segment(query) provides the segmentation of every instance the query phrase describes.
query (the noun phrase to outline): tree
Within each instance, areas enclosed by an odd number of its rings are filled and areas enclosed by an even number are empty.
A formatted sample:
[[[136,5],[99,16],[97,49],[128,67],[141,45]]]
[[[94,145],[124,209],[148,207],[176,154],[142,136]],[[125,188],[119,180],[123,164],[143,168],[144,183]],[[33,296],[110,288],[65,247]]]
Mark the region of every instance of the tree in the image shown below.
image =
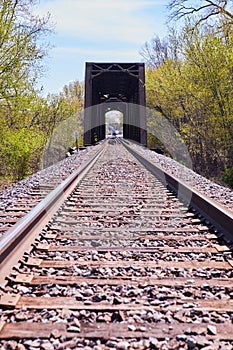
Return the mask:
[[[145,44],[140,52],[140,53],[146,61],[147,65],[153,68],[155,68],[159,66],[164,63],[164,62],[168,57],[168,43],[166,39],[162,39],[162,41],[158,36],[154,36],[149,43],[147,41]]]
[[[232,74],[233,68],[233,36],[232,32],[233,18],[233,0],[170,0],[168,7],[170,11],[170,19],[181,20],[180,32],[170,31],[167,41],[168,53],[166,57],[160,55],[163,50],[162,45],[157,45],[163,41],[157,37],[151,41],[150,45],[146,45],[143,53],[148,63],[146,74],[147,105],[163,114],[178,130],[187,146],[193,161],[194,169],[201,174],[208,177],[220,179],[223,173],[223,179],[229,184],[233,184],[233,106],[233,78]],[[150,128],[152,124],[156,129],[156,121],[149,120]]]
[[[69,147],[75,146],[76,141],[73,133],[78,132],[79,138],[78,136],[79,145],[83,145],[83,116],[81,112],[83,110],[84,102],[84,89],[83,84],[76,80],[64,86],[62,92],[59,94],[53,94],[48,96],[45,112],[44,126],[48,136],[47,143],[42,159],[42,167],[45,167],[63,159]]]
[[[0,3],[0,110],[1,136],[2,140],[0,148],[1,159],[0,163],[1,169],[1,175],[9,175],[15,179],[19,179],[27,174],[30,168],[32,170],[31,164],[35,163],[32,158],[36,159],[35,150],[39,151],[41,149],[44,139],[37,122],[39,118],[35,118],[36,112],[36,105],[39,101],[38,95],[35,85],[39,76],[42,72],[42,61],[47,52],[48,44],[43,40],[45,35],[51,32],[50,16],[48,15],[43,18],[33,15],[33,9],[37,2],[33,0],[2,0]]]
[[[26,84],[29,89],[37,78],[40,71],[40,63],[42,60],[46,53],[47,46],[44,41],[43,44],[39,45],[39,41],[45,35],[51,31],[50,22],[49,23],[50,16],[48,15],[45,17],[41,18],[32,14],[32,9],[35,4],[35,0],[1,0],[0,15],[0,95],[0,99],[7,100],[13,98],[18,91],[20,92],[24,90],[26,86]]]
[[[215,18],[215,23],[221,18],[219,17],[223,17],[228,21],[232,23],[233,17],[233,8],[232,10],[233,0],[198,0],[194,3],[190,0],[170,0],[168,7],[170,11],[171,15],[170,14],[170,19],[179,20],[185,17],[193,17],[197,16],[195,23],[195,26],[203,22],[207,22]]]
[[[42,61],[46,53],[48,45],[41,39],[51,31],[49,19],[49,15],[43,18],[33,15],[33,7],[37,2],[33,0],[2,0],[0,10],[0,95],[1,117],[5,119],[9,128],[16,128],[24,125],[25,121],[28,122],[28,110],[30,110],[30,104],[35,96],[35,84],[41,72],[42,66]]]
[[[148,106],[161,112],[179,131],[189,150],[192,157],[195,170],[206,176],[219,177],[225,166],[232,167],[233,134],[233,110],[232,106],[233,94],[233,79],[231,74],[233,65],[233,37],[228,35],[228,40],[223,36],[217,36],[211,29],[203,28],[190,32],[190,27],[185,27],[179,37],[179,48],[180,56],[178,60],[167,59],[157,68],[147,70],[147,100]]]

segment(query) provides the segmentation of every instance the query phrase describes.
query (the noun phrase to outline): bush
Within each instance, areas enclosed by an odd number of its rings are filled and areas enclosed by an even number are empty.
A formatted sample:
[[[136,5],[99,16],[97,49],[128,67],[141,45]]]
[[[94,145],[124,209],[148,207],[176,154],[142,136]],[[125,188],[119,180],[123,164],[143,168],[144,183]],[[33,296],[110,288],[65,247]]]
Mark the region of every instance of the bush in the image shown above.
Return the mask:
[[[225,167],[224,173],[222,177],[222,180],[228,185],[233,188],[233,167],[229,168]]]
[[[14,182],[22,179],[37,169],[33,169],[35,166],[35,162],[37,163],[44,142],[44,138],[42,133],[29,129],[23,128],[19,130],[4,129],[4,137],[1,144],[0,151],[1,160],[0,163],[1,169],[0,176],[11,178]]]

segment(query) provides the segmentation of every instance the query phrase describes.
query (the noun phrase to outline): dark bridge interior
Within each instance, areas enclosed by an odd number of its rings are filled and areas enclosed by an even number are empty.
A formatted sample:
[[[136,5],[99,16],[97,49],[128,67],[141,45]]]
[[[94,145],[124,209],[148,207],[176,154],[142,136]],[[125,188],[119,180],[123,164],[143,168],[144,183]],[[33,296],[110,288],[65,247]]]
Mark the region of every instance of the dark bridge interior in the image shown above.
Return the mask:
[[[146,126],[145,103],[145,72],[144,63],[96,63],[86,62],[85,90],[85,103],[84,126],[84,145],[94,144],[96,139],[101,140],[105,138],[105,112],[112,110],[117,110],[123,113],[124,117],[123,126],[123,137],[134,140],[146,146]]]

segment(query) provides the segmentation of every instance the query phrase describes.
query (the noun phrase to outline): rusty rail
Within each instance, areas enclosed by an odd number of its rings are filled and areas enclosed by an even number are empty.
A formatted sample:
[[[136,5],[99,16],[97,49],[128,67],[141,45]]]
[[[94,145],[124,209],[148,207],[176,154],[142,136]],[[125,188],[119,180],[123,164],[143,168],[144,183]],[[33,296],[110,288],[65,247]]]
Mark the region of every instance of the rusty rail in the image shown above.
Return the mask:
[[[205,195],[192,187],[187,183],[171,175],[158,166],[154,164],[130,147],[128,143],[127,143],[122,140],[122,143],[129,152],[134,156],[154,175],[164,184],[174,192],[175,192],[179,199],[189,205],[205,218],[208,221],[219,231],[223,233],[227,239],[232,240],[233,236],[233,213],[214,201],[209,198]]]
[[[9,271],[18,261],[23,251],[28,250],[40,231],[58,209],[60,206],[86,174],[98,159],[104,150],[106,143],[104,143],[100,150],[79,168],[76,172],[72,173],[69,177],[60,184],[51,192],[34,208],[14,225],[6,233],[0,240],[0,283],[4,283],[6,275],[6,271]]]

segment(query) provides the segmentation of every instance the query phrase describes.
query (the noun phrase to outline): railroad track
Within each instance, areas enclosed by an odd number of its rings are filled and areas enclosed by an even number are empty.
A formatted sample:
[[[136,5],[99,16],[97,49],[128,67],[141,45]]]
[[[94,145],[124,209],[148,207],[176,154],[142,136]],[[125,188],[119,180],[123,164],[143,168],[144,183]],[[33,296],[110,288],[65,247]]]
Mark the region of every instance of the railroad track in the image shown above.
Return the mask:
[[[197,199],[198,194],[193,192],[191,204],[195,210],[190,210],[151,173],[161,173],[140,156],[134,157],[135,153],[128,144],[124,145],[115,139],[105,144],[83,169],[69,178],[55,190],[26,217],[12,227],[0,242],[1,252],[0,278],[1,286],[1,304],[0,343],[4,349],[74,349],[78,348],[97,349],[233,349],[233,275],[232,242],[230,231],[231,214],[217,206],[209,208],[212,203],[203,197]],[[202,213],[207,211],[208,220],[216,222],[216,215],[224,217],[224,223],[218,222],[219,232],[212,226],[207,227],[196,210],[203,205]],[[177,180],[166,178],[174,192],[177,186]],[[186,190],[181,190],[181,196],[187,201]],[[149,170],[142,166],[141,161]]]
[[[85,164],[86,160],[96,153],[96,148],[98,149],[102,145],[98,145],[94,146],[91,146],[70,158],[68,158],[33,175],[17,184],[7,191],[7,193],[0,192],[0,237],[28,213],[48,195],[53,190],[64,180],[68,177],[70,173],[74,172],[83,164]]]

